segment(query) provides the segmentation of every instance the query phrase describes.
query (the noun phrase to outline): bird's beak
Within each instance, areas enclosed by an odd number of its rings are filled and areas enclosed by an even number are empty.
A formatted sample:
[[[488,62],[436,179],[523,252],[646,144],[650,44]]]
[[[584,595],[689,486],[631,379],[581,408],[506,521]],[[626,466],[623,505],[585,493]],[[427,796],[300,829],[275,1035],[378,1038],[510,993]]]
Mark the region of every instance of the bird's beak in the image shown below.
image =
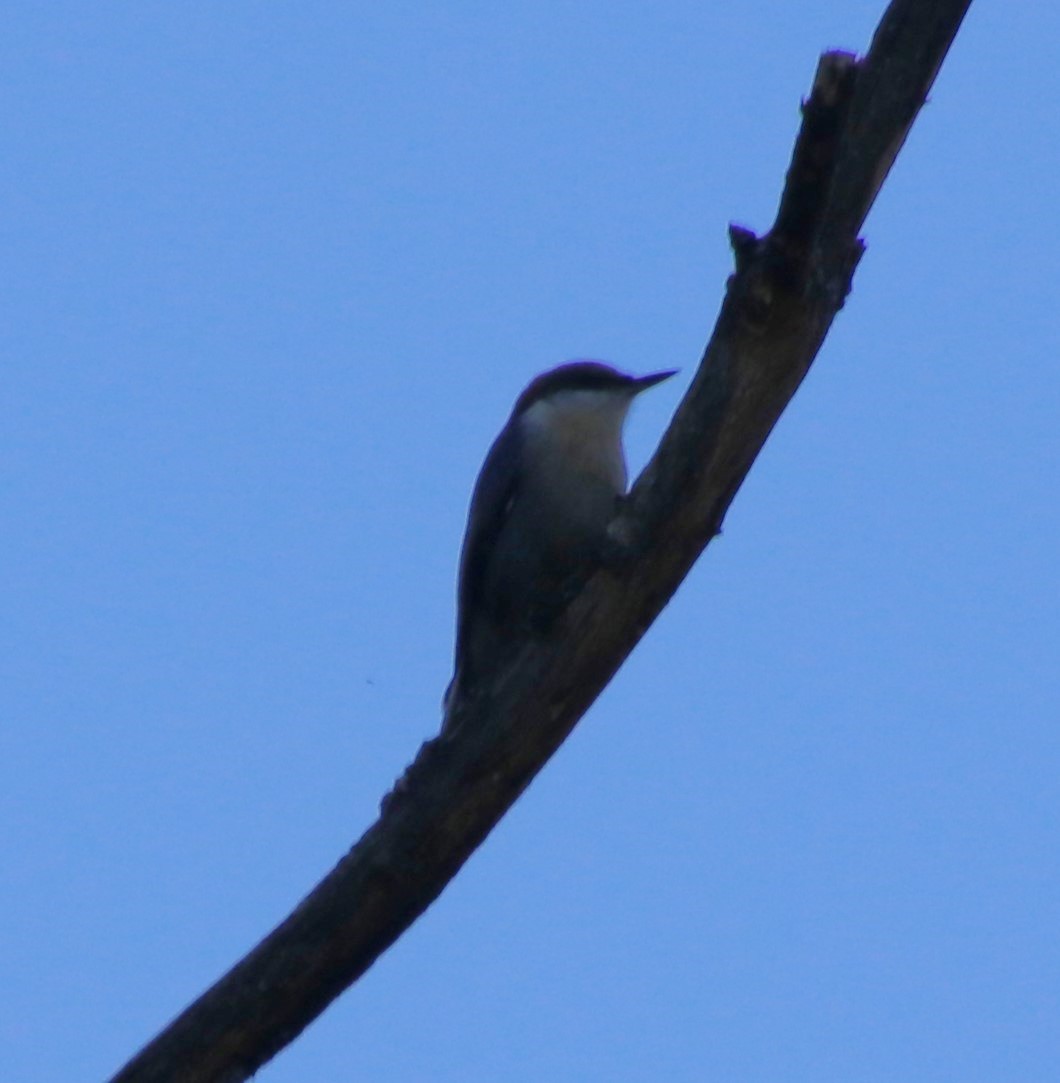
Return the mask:
[[[680,370],[666,370],[641,377],[637,377],[634,382],[635,388],[635,393],[639,394],[643,391],[675,375]]]

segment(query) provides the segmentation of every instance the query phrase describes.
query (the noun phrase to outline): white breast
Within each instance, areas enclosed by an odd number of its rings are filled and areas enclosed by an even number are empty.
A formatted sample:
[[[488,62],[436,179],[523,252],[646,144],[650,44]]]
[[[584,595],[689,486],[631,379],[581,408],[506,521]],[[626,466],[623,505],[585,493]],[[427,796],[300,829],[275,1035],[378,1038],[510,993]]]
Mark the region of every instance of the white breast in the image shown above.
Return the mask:
[[[580,481],[606,485],[615,494],[623,493],[628,482],[622,440],[622,429],[631,401],[628,395],[611,392],[579,390],[559,393],[532,405],[523,416],[524,451],[530,473],[550,487],[576,484]]]

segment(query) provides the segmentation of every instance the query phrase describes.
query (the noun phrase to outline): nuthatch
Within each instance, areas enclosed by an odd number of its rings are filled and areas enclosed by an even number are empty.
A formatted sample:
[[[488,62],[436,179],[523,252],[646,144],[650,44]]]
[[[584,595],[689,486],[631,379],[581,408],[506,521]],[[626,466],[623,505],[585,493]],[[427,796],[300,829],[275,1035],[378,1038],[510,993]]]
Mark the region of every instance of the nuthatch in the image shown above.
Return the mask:
[[[518,397],[510,418],[490,448],[474,488],[460,559],[454,677],[446,693],[443,732],[450,726],[449,712],[458,692],[466,696],[496,664],[498,658],[532,630],[544,627],[564,606],[563,588],[574,572],[600,557],[607,538],[607,528],[628,485],[622,438],[623,423],[636,395],[674,374],[672,370],[634,378],[596,361],[579,361],[562,365],[535,378]]]

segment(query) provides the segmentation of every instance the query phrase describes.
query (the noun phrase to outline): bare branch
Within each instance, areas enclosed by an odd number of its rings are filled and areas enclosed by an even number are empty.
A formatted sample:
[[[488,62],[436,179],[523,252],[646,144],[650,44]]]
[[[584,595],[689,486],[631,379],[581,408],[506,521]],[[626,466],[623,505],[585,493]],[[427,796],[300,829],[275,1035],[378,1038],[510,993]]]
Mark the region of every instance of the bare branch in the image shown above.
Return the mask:
[[[656,454],[638,481],[612,529],[627,557],[591,575],[547,641],[529,644],[475,701],[457,705],[453,733],[427,743],[383,805],[381,817],[289,917],[116,1075],[113,1083],[233,1083],[248,1077],[296,1036],[371,964],[433,901],[558,747],[619,667],[720,527],[727,509],[769,433],[805,375],[850,287],[862,247],[857,235],[958,29],[971,0],[895,0],[885,14],[864,60],[837,51],[821,57],[773,229],[761,239],[740,226],[730,229],[736,267],[700,368]]]

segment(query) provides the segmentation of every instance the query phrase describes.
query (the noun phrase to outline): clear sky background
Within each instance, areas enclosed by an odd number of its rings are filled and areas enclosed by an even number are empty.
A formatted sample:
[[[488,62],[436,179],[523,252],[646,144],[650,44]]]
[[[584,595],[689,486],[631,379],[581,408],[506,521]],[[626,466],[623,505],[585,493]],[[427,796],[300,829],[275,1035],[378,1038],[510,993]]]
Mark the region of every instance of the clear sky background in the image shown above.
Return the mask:
[[[111,1073],[283,917],[374,819],[379,799],[436,725],[450,669],[455,565],[471,485],[486,448],[528,378],[569,357],[598,357],[635,372],[680,365],[683,373],[639,402],[627,434],[633,470],[650,455],[701,355],[730,267],[726,223],[769,227],[818,53],[830,46],[864,50],[884,2],[339,4],[17,3],[6,8],[2,38],[0,546],[0,1075],[13,1083],[97,1081]],[[364,978],[259,1076],[264,1081],[996,1081],[1056,1079],[1060,1060],[1060,441],[1058,8],[978,0],[864,232],[869,250],[825,349],[738,496],[719,538],[574,735],[434,907]]]

